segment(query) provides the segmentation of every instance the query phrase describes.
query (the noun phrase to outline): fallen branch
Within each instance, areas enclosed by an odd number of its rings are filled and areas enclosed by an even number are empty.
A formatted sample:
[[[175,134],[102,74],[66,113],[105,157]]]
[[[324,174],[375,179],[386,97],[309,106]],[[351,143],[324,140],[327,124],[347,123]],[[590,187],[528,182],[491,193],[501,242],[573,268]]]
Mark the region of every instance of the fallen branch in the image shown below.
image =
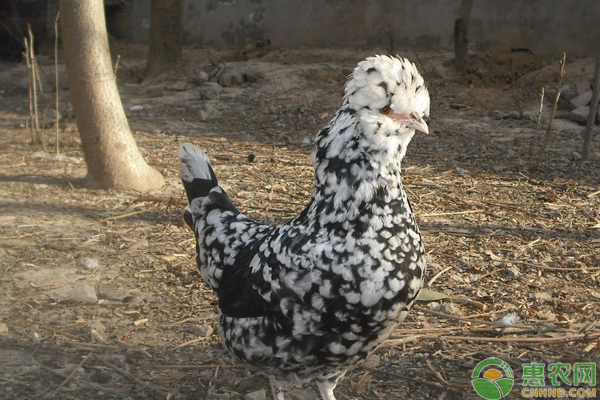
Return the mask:
[[[555,271],[583,271],[583,272],[587,271],[600,270],[600,267],[577,267],[579,268],[573,267],[551,267],[543,264],[539,264],[522,261],[516,260],[499,259],[495,259],[494,262],[511,263],[524,265],[538,268]]]
[[[131,388],[123,389],[117,389],[112,387],[106,386],[93,382],[85,381],[74,377],[70,379],[73,380],[72,381],[92,389],[121,396],[123,396],[131,392]],[[68,378],[68,375],[64,374],[53,369],[38,362],[35,364],[40,368],[41,368],[56,375],[64,378]]]
[[[456,341],[494,342],[529,343],[554,343],[574,341],[586,341],[600,338],[600,332],[585,334],[574,334],[554,337],[538,338],[521,338],[515,337],[511,338],[497,337],[486,337],[464,336],[442,336],[436,337],[441,340]],[[421,337],[422,339],[426,337]]]
[[[91,351],[87,356],[85,356],[82,360],[72,371],[67,377],[53,392],[51,396],[52,397],[54,397],[66,383],[73,379],[78,370],[94,355]]]
[[[118,215],[116,216],[110,217],[103,219],[95,221],[94,224],[115,220],[126,218],[130,216],[136,215],[142,213],[147,212],[147,210],[140,210],[142,211],[137,211]]]
[[[146,389],[153,393],[156,397],[160,399],[164,399],[168,398],[167,393],[159,389],[150,383],[142,380],[130,373],[115,365],[108,361],[96,356],[95,359],[107,367],[115,371],[131,380],[140,385],[142,389]]]

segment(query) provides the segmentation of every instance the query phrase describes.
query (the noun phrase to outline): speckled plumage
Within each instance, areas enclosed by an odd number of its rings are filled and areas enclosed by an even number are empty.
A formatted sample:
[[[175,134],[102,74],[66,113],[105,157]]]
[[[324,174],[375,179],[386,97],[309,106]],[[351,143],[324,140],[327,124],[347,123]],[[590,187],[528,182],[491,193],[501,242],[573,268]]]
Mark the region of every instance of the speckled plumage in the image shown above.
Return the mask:
[[[255,222],[240,214],[218,183],[206,154],[189,144],[184,144],[179,151],[181,177],[190,202],[187,208],[188,217],[197,239],[197,262],[203,278],[217,292],[220,308],[219,331],[226,347],[241,361],[255,367],[272,377],[274,398],[284,399],[278,381],[316,379],[322,399],[332,400],[335,382],[349,369],[361,362],[389,337],[408,312],[421,286],[426,260],[420,234],[400,178],[401,161],[416,130],[427,132],[428,128],[421,117],[429,115],[429,96],[422,78],[413,63],[399,57],[375,56],[360,62],[346,84],[343,105],[328,125],[318,132],[312,158],[315,168],[315,188],[307,206],[297,217],[279,226],[269,226]]]

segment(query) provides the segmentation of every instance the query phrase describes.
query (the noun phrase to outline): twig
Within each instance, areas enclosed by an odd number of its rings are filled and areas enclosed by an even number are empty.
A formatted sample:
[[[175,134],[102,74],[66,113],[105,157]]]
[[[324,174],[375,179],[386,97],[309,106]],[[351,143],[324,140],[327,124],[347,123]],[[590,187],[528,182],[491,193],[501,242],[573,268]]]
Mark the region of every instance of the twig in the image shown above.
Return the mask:
[[[220,369],[227,368],[236,368],[245,369],[248,367],[241,365],[237,365],[227,364],[223,365],[215,364],[207,364],[199,365],[195,364],[185,365],[160,364],[150,364],[149,367],[157,368],[176,369],[213,369],[217,367],[222,368]]]
[[[566,53],[563,54],[560,64],[561,65],[559,77],[556,88],[556,91],[553,102],[553,106],[550,118],[542,144],[540,154],[538,154],[537,163],[538,166],[545,157],[547,149],[548,143],[550,141],[550,137],[553,123],[555,118],[557,108],[561,93],[560,88],[562,87],[565,74],[566,57]]]
[[[96,343],[82,342],[72,341],[74,342],[64,342],[68,345],[77,349],[87,350],[90,351],[93,349],[97,349],[99,348],[104,349],[115,350],[113,351],[126,350],[125,351],[138,353],[143,355],[149,359],[153,357],[145,350],[139,348],[129,347],[125,345],[118,346],[100,343]]]
[[[137,211],[123,214],[99,220],[94,222],[94,224],[96,224],[113,220],[116,220],[126,218],[130,216],[131,216],[142,213],[147,212],[147,210],[140,210],[142,211]]]
[[[452,316],[452,315],[436,311],[430,310],[430,309],[418,306],[413,306],[413,310],[429,314],[448,319],[456,320],[471,323],[477,323],[489,326],[493,324],[493,322],[481,320],[476,320],[463,317]]]
[[[536,129],[539,129],[541,125],[541,120],[543,111],[545,95],[545,88],[543,87],[541,88],[540,97],[540,104],[538,112],[538,116],[537,120]]]
[[[77,378],[71,378],[71,380],[80,384],[91,388],[97,390],[117,395],[122,396],[131,390],[129,389],[125,390],[121,390],[111,387],[102,385],[92,382],[81,380]],[[68,377],[67,375],[57,371],[53,369],[38,362],[36,362],[37,366],[56,375],[66,378]]]
[[[471,385],[459,384],[457,384],[449,382],[444,378],[443,377],[440,372],[434,369],[429,360],[426,360],[426,363],[429,369],[438,380],[443,383],[448,387],[455,390],[463,389],[467,388],[471,388]]]
[[[86,356],[82,359],[82,360],[72,371],[62,383],[55,389],[51,395],[51,397],[54,397],[66,383],[72,379],[80,368],[84,365],[86,361],[88,361],[93,354],[93,352],[91,352]]]
[[[542,264],[539,264],[522,261],[514,260],[500,259],[496,259],[492,261],[495,262],[508,263],[519,264],[548,270],[557,271],[582,271],[582,272],[594,270],[600,270],[600,267],[578,267],[580,268],[572,267],[553,267]]]
[[[439,340],[459,341],[492,342],[503,342],[536,343],[553,343],[573,341],[581,341],[594,340],[600,337],[600,332],[585,334],[576,334],[553,337],[539,338],[525,338],[513,337],[509,338],[499,337],[488,337],[466,336],[439,336]]]
[[[429,287],[444,273],[449,270],[453,268],[452,266],[449,266],[443,269],[432,277],[428,282],[427,285],[427,287]]]
[[[117,73],[121,56],[119,55],[117,55],[117,58],[115,62],[114,68],[114,72],[115,80],[117,77]]]
[[[466,214],[481,213],[486,211],[477,209],[475,210],[471,210],[455,212],[447,212],[431,213],[417,214],[418,216],[423,217],[441,216],[452,215],[461,215]]]
[[[205,341],[209,338],[204,337],[200,337],[183,343],[178,345],[177,347],[179,348],[188,346],[199,342]]]
[[[33,106],[33,89],[32,74],[31,69],[32,69],[30,57],[29,56],[30,52],[29,47],[30,47],[28,39],[24,37],[24,42],[25,52],[24,56],[26,61],[28,72],[28,79],[29,83],[28,87],[29,103],[30,121],[29,119],[30,136],[31,144],[36,143],[37,132],[35,130],[35,126]]]
[[[409,343],[414,342],[420,339],[422,337],[419,335],[411,335],[401,338],[396,338],[390,339],[383,343],[380,347],[381,348],[397,347]]]
[[[36,140],[41,143],[43,143],[39,126],[39,121],[38,106],[37,95],[38,81],[37,62],[35,56],[34,38],[30,23],[28,24],[29,46],[29,54],[31,66],[32,82],[32,92],[34,119],[36,136]]]
[[[110,368],[124,376],[130,379],[139,385],[144,389],[147,389],[154,394],[157,398],[164,399],[168,398],[167,393],[159,389],[155,386],[148,382],[143,381],[134,375],[115,365],[108,361],[96,356],[95,359],[106,366],[106,367]]]

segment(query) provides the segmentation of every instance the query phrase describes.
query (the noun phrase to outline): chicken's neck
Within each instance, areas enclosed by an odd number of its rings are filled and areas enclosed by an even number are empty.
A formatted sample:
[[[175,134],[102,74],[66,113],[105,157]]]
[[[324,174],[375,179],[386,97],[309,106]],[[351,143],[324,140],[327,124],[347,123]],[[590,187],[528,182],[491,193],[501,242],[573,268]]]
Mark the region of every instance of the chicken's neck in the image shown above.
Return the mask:
[[[327,208],[338,213],[351,213],[350,217],[366,207],[370,209],[370,204],[374,202],[386,204],[393,201],[406,202],[406,195],[402,187],[401,178],[401,161],[405,151],[398,151],[398,141],[393,138],[387,138],[383,140],[372,140],[369,135],[352,133],[353,129],[361,129],[360,125],[350,121],[340,123],[338,118],[338,123],[322,130],[317,137],[317,143],[313,156],[313,162],[315,166],[315,190],[312,197],[313,202],[329,202]]]

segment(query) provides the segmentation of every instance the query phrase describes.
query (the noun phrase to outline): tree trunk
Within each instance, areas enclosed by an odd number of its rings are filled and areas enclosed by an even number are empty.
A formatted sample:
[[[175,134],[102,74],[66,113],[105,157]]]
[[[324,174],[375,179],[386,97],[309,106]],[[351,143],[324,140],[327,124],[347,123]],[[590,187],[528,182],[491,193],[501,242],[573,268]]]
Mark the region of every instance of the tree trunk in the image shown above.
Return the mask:
[[[458,17],[455,22],[454,33],[454,42],[456,63],[458,71],[463,73],[468,71],[469,64],[468,60],[469,40],[468,30],[471,11],[474,0],[461,0],[460,8]]]
[[[150,31],[148,56],[145,73],[146,77],[156,76],[174,66],[182,58],[182,20],[183,0],[152,0]]]
[[[73,102],[77,124],[88,169],[86,183],[93,187],[104,188],[132,189],[144,191],[160,188],[164,183],[162,175],[147,164],[142,157],[130,130],[122,105],[117,88],[110,57],[105,21],[103,0],[60,0],[59,4],[62,27],[62,35],[68,75],[69,90]]]

